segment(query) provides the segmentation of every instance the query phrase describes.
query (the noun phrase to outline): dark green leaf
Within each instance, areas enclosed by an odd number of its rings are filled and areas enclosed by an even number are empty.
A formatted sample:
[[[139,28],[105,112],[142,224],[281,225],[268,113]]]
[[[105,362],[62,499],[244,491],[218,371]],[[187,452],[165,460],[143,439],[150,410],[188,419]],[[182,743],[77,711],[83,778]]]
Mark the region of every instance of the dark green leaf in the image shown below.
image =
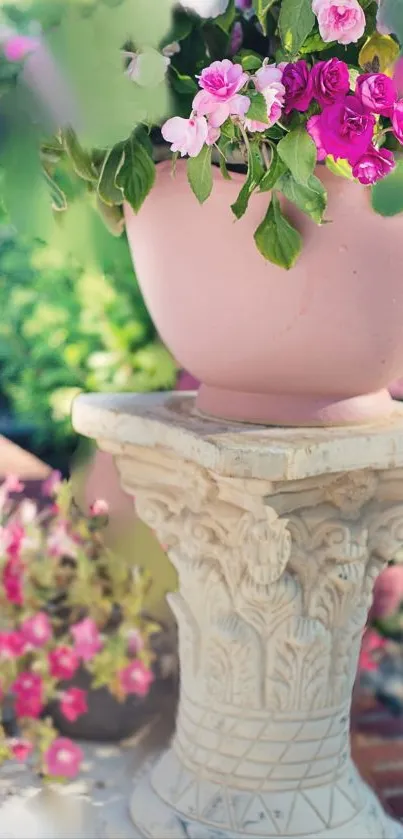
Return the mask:
[[[372,187],[372,205],[374,210],[382,216],[391,217],[403,212],[403,159],[397,162],[395,170],[385,178],[381,180]]]
[[[248,173],[244,184],[235,203],[230,207],[237,219],[241,218],[247,210],[249,200],[253,192],[259,185],[264,173],[264,169],[260,153],[258,141],[250,143],[248,159]]]
[[[283,175],[286,170],[286,166],[279,156],[275,147],[272,149],[272,156],[270,168],[265,173],[260,183],[259,191],[264,192],[271,191],[277,182],[279,178]]]
[[[173,16],[172,27],[162,41],[160,45],[162,49],[172,43],[182,41],[190,34],[193,24],[191,17],[183,10],[178,8],[174,10]]]
[[[185,95],[194,96],[198,89],[196,82],[191,76],[180,73],[172,63],[169,69],[169,74],[173,88],[177,93]]]
[[[138,212],[151,189],[154,183],[155,177],[155,165],[142,144],[132,135],[130,139],[125,143],[124,152],[124,160],[116,179],[116,185],[122,188],[124,197],[128,202],[136,213]]]
[[[302,184],[306,184],[314,170],[317,158],[317,152],[315,144],[304,126],[299,126],[286,135],[279,143],[277,147],[278,153],[282,160],[290,170],[295,180]]]
[[[282,0],[279,18],[279,27],[282,43],[287,52],[296,55],[310,33],[315,23],[315,17],[312,8],[312,0]]]
[[[300,234],[298,232],[283,215],[277,196],[273,193],[268,211],[263,221],[257,229],[254,236],[257,247],[263,257],[278,266],[289,269],[293,266],[301,250],[302,242]]]
[[[72,128],[66,128],[63,132],[63,144],[65,149],[71,160],[73,166],[77,174],[82,178],[90,182],[96,182],[97,178],[97,174],[93,167],[90,155],[84,150],[82,148],[75,133]]]
[[[251,103],[247,113],[248,119],[266,124],[269,124],[267,105],[266,101],[262,93],[256,91],[247,94]]]
[[[264,31],[266,32],[266,21],[268,12],[277,0],[253,0],[253,6],[259,21],[262,26]]]
[[[187,174],[190,185],[196,197],[201,204],[205,202],[210,196],[213,186],[212,165],[211,161],[212,155],[212,148],[205,145],[198,156],[194,158],[189,158],[187,165]]]
[[[223,14],[217,17],[214,22],[218,26],[227,34],[229,33],[234,22],[236,15],[235,0],[230,0],[230,1],[226,10]]]
[[[322,222],[324,213],[327,206],[327,193],[321,182],[316,176],[312,175],[309,180],[306,186],[297,183],[290,172],[286,172],[277,182],[276,188],[281,191],[286,198],[292,202],[302,211],[318,224]]]
[[[116,179],[123,164],[125,157],[125,143],[123,142],[113,147],[108,153],[105,158],[102,168],[98,184],[98,194],[103,203],[112,206],[122,204],[124,200],[123,190],[116,185]]]

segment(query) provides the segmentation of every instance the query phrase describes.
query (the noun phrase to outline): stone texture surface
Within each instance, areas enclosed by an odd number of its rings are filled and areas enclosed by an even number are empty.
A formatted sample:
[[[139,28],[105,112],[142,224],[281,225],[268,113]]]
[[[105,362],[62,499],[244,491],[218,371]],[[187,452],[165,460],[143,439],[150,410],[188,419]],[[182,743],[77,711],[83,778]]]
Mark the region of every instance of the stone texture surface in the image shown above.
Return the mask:
[[[73,412],[76,430],[96,438],[101,449],[114,455],[125,491],[136,496],[136,512],[157,534],[179,574],[179,591],[169,598],[180,633],[181,692],[176,731],[171,748],[135,789],[130,808],[140,836],[168,839],[202,839],[290,837],[326,839],[395,839],[403,835],[398,824],[387,817],[373,793],[358,775],[350,756],[349,711],[359,651],[376,575],[403,545],[403,412],[397,408],[395,417],[382,425],[361,428],[299,430],[267,429],[207,421],[193,414],[191,397],[176,395],[137,397],[80,397]]]

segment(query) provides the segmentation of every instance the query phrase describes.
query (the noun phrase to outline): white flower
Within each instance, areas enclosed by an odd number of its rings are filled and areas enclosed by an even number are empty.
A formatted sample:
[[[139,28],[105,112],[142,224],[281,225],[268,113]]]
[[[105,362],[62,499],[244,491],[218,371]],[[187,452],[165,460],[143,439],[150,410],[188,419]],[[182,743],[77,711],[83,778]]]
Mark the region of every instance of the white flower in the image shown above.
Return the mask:
[[[185,7],[189,11],[193,11],[201,17],[204,18],[214,18],[224,13],[228,6],[229,0],[181,0],[181,5]]]

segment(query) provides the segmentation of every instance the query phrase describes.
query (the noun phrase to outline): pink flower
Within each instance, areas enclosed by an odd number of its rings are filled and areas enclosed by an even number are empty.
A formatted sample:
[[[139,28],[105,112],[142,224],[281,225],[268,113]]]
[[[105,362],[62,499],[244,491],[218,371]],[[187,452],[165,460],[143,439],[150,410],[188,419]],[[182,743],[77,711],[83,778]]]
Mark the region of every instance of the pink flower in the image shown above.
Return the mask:
[[[69,524],[66,520],[58,522],[49,535],[47,542],[47,547],[50,554],[55,557],[68,557],[75,558],[77,555],[77,543],[68,532]]]
[[[71,722],[75,722],[79,717],[88,711],[87,698],[87,692],[78,688],[73,687],[64,692],[60,704],[60,708],[65,718]]]
[[[287,114],[294,109],[303,112],[307,110],[313,98],[313,89],[311,72],[305,60],[302,59],[294,63],[289,63],[284,66],[282,78],[282,83],[285,89],[285,113]]]
[[[395,104],[393,108],[392,119],[392,124],[394,133],[399,142],[403,144],[403,99],[399,99]]]
[[[42,495],[46,497],[53,497],[59,489],[62,482],[62,473],[58,470],[53,470],[49,476],[43,483],[41,489]]]
[[[45,765],[48,775],[55,777],[75,778],[79,772],[83,756],[82,750],[68,738],[60,737],[54,740],[44,755]]]
[[[129,632],[127,639],[128,651],[130,655],[135,655],[144,648],[144,640],[141,634],[138,629],[134,629]]]
[[[16,697],[15,707],[15,711],[17,718],[25,717],[34,718],[38,718],[43,710],[43,686],[41,677],[36,674],[28,672],[23,672],[17,678],[12,686],[12,690]]]
[[[142,697],[146,696],[149,691],[151,683],[155,680],[152,671],[145,667],[142,661],[138,660],[137,659],[119,672],[119,678],[122,688],[126,694],[135,694]]]
[[[249,75],[243,71],[242,66],[238,64],[233,64],[228,58],[221,61],[215,61],[208,67],[204,69],[199,77],[199,85],[207,93],[218,103],[228,103],[245,85],[249,79]]]
[[[30,741],[21,738],[17,738],[11,741],[10,746],[13,757],[19,762],[25,762],[32,752],[34,747]]]
[[[23,622],[21,629],[26,643],[35,648],[39,648],[45,645],[49,641],[52,636],[52,627],[48,617],[44,612],[39,612],[34,616],[27,619]]]
[[[9,603],[19,606],[22,606],[24,598],[23,591],[23,568],[21,562],[15,558],[10,558],[5,565],[3,571],[2,581],[6,597]]]
[[[206,141],[206,145],[210,146],[214,145],[218,140],[220,137],[221,133],[220,128],[217,128],[213,126],[209,125],[208,128],[208,133]]]
[[[193,101],[193,108],[196,114],[201,117],[208,116],[210,125],[215,128],[219,128],[230,116],[238,116],[243,118],[250,106],[250,99],[238,93],[226,102],[219,103],[216,98],[202,89],[195,97]]]
[[[374,597],[370,615],[371,619],[381,619],[393,616],[398,610],[403,600],[403,566],[399,565],[390,565],[378,577],[375,584]]]
[[[274,64],[264,66],[255,74],[254,81],[257,91],[263,95],[266,101],[268,122],[264,123],[246,118],[245,124],[249,131],[253,132],[265,130],[276,123],[279,119],[281,115],[284,103],[285,93],[285,88],[282,83],[283,71]]]
[[[364,106],[368,111],[386,116],[390,115],[397,97],[397,90],[394,81],[382,73],[376,73],[372,74],[365,74],[358,76],[356,86],[356,96],[358,96]]]
[[[378,662],[383,650],[386,645],[386,640],[380,637],[376,631],[368,629],[364,632],[358,666],[360,670],[371,671],[376,671],[378,668]]]
[[[90,515],[93,517],[103,516],[107,516],[109,512],[109,507],[108,502],[102,499],[96,499],[90,507]]]
[[[56,679],[67,680],[71,679],[77,671],[79,664],[79,659],[77,654],[71,647],[65,646],[60,646],[51,651],[48,656],[51,675]]]
[[[327,152],[323,145],[321,136],[320,125],[320,115],[314,115],[308,120],[307,125],[307,130],[311,137],[315,143],[317,150],[317,161],[323,161],[327,156]]]
[[[365,152],[372,140],[375,123],[375,117],[367,113],[360,100],[355,96],[349,95],[342,101],[324,108],[315,125],[315,130],[321,146],[328,154],[333,155],[336,160],[340,158],[345,159],[353,166]]]
[[[9,493],[16,494],[21,493],[25,489],[25,485],[19,481],[18,476],[12,474],[8,474],[6,478],[1,487],[7,494]]]
[[[208,127],[206,119],[202,116],[196,115],[189,119],[185,119],[180,117],[174,117],[168,120],[162,127],[161,132],[164,139],[171,144],[171,151],[180,153],[182,157],[186,155],[197,158],[207,140],[208,134]]]
[[[92,660],[102,647],[102,640],[95,623],[91,618],[87,618],[71,627],[71,633],[75,641],[75,651],[78,657],[84,661],[88,661]]]
[[[6,659],[10,659],[11,660],[19,658],[25,651],[25,640],[21,632],[17,631],[13,631],[9,632],[4,632],[0,633],[0,656]]]
[[[348,67],[346,63],[336,58],[332,58],[326,61],[320,61],[313,67],[311,76],[313,88],[313,96],[322,107],[332,104],[343,99],[350,89],[350,83]]]
[[[19,558],[23,545],[25,537],[25,529],[20,523],[14,520],[9,523],[3,530],[3,537],[5,540],[6,551],[9,557],[15,559]]]
[[[366,22],[364,11],[357,0],[313,0],[312,5],[312,9],[318,20],[320,34],[324,42],[328,43],[335,41],[344,45],[357,42],[363,35],[365,30]]]
[[[385,177],[395,168],[395,161],[393,153],[385,148],[379,150],[372,145],[358,160],[353,168],[353,177],[359,180],[361,184],[368,185],[373,184]]]
[[[31,37],[16,35],[9,39],[4,46],[4,54],[8,61],[13,62],[18,62],[22,60],[30,53],[34,52],[39,47],[39,41]]]

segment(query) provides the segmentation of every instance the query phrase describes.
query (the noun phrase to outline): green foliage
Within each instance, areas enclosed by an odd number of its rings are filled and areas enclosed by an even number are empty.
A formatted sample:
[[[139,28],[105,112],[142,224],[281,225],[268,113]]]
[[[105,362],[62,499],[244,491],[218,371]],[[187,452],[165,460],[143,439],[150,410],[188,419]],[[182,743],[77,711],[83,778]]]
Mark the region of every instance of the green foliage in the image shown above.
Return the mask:
[[[71,401],[79,391],[141,391],[169,389],[175,382],[175,366],[169,354],[158,341],[136,282],[126,241],[108,238],[103,232],[100,238],[100,258],[104,269],[86,267],[54,247],[37,244],[33,246],[16,237],[12,229],[3,224],[0,230],[0,304],[2,315],[0,326],[0,385],[13,413],[21,420],[33,422],[37,428],[38,446],[51,438],[56,446],[66,443],[73,438],[70,420]]]
[[[312,31],[315,21],[315,17],[312,11],[312,0],[282,0],[279,19],[279,27],[282,43],[286,51],[293,55],[297,54],[305,40]]]
[[[382,216],[391,217],[403,212],[403,159],[397,162],[395,170],[385,178],[372,187],[372,205],[374,210]]]
[[[317,156],[317,152],[314,142],[306,130],[305,126],[300,126],[289,133],[279,142],[277,149],[279,156],[289,169],[297,182],[303,185],[307,185],[315,167]]]
[[[302,185],[296,181],[291,172],[286,172],[277,182],[276,187],[286,198],[292,202],[303,212],[319,225],[322,221],[327,205],[327,193],[320,180],[316,176],[311,175],[306,185]]]
[[[212,148],[205,145],[198,156],[194,158],[189,158],[187,166],[187,173],[190,186],[196,197],[201,204],[205,202],[210,196],[213,186],[212,168],[211,166]]]
[[[280,267],[289,269],[294,265],[300,251],[302,242],[299,233],[290,223],[282,213],[279,201],[274,192],[266,215],[263,221],[255,232],[255,242],[261,254],[268,260]]]

